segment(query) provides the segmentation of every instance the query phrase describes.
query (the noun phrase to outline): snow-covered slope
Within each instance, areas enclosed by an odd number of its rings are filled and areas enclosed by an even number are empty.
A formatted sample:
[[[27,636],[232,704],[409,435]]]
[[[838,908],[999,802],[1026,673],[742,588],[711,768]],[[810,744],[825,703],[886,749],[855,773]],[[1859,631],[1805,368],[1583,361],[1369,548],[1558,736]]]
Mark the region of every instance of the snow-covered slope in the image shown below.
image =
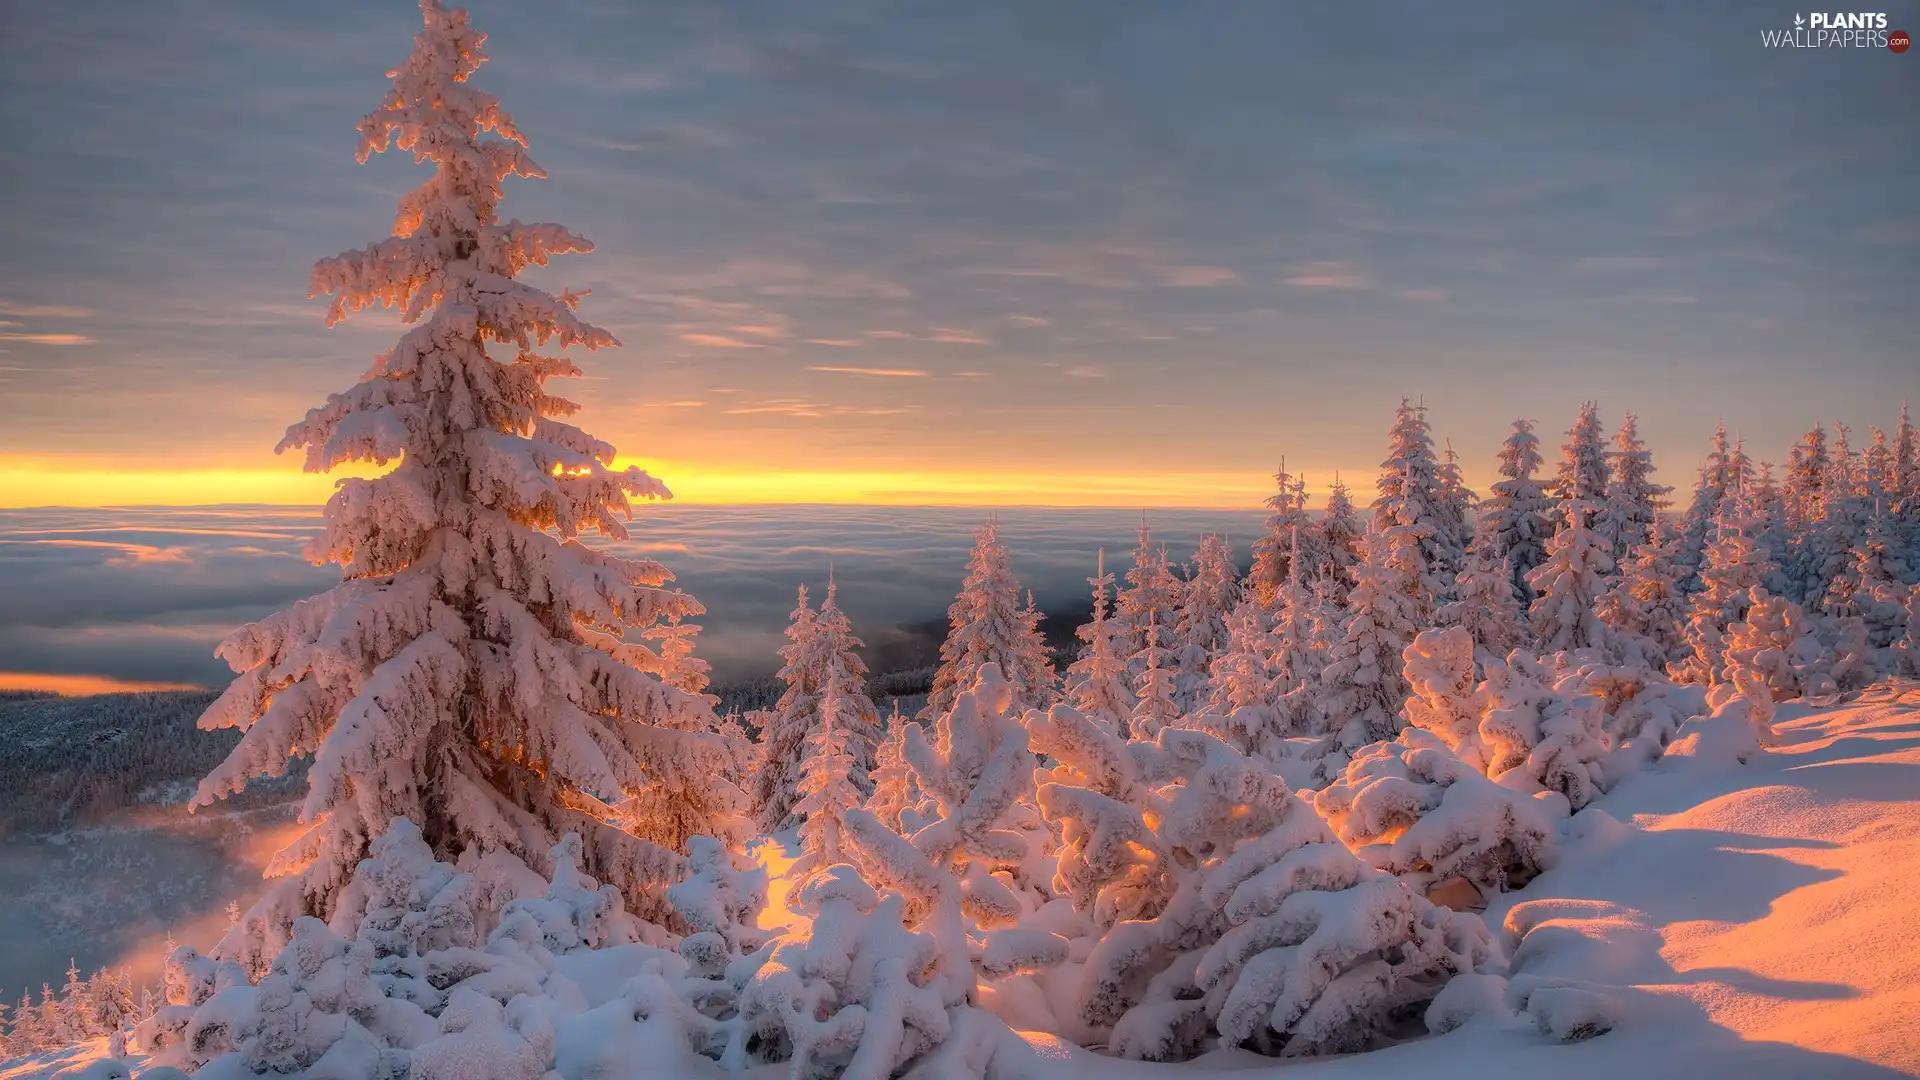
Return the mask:
[[[1180,1067],[1116,1061],[1040,1036],[1000,1039],[985,1073],[994,1080],[1122,1080],[1210,1068],[1299,1080],[1416,1076],[1432,1080],[1502,1076],[1707,1080],[1720,1077],[1840,1080],[1920,1075],[1920,949],[1912,945],[1920,851],[1920,689],[1896,699],[1882,687],[1860,701],[1823,711],[1783,704],[1778,721],[1782,744],[1746,766],[1679,751],[1629,779],[1572,823],[1575,835],[1557,865],[1486,913],[1491,925],[1528,930],[1513,949],[1515,975],[1580,983],[1607,1001],[1617,1027],[1600,1037],[1565,1045],[1525,1025],[1478,1019],[1457,1031],[1362,1055],[1279,1066],[1250,1054],[1217,1054]]]
[[[1217,1053],[1180,1066],[1117,1061],[1035,1034],[1014,1034],[984,1011],[967,1014],[980,1038],[956,1037],[911,1074],[925,1080],[983,1076],[996,1080],[1129,1080],[1231,1071],[1235,1076],[1315,1080],[1410,1075],[1436,1080],[1501,1076],[1651,1080],[1886,1078],[1920,1074],[1920,951],[1911,947],[1914,869],[1920,865],[1920,691],[1909,683],[1902,697],[1881,686],[1859,700],[1826,709],[1782,705],[1778,747],[1742,766],[1715,753],[1712,740],[1682,737],[1668,757],[1633,776],[1574,820],[1556,866],[1502,899],[1485,916],[1508,939],[1515,986],[1566,986],[1614,1024],[1611,1032],[1566,1044],[1495,1008],[1457,1030],[1357,1056],[1282,1064],[1246,1053]],[[106,1052],[98,1042],[54,1055],[0,1065],[0,1080],[47,1077]],[[708,1075],[712,1063],[688,1058],[679,1069],[628,1057],[632,1071],[594,1071],[595,1079]],[[778,873],[792,858],[784,851],[766,862]],[[747,1075],[782,1076],[784,1066],[766,1066]]]

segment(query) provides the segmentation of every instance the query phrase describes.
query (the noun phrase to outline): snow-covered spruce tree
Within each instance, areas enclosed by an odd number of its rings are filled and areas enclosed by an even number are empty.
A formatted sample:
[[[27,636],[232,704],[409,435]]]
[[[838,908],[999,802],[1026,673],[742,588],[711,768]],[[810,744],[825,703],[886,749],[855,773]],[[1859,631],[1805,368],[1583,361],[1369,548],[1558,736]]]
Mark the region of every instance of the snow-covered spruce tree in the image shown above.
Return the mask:
[[[803,820],[798,833],[802,849],[801,864],[792,871],[798,877],[813,869],[831,866],[843,861],[841,840],[845,811],[863,805],[866,775],[856,769],[856,732],[868,724],[857,704],[849,698],[837,680],[828,683],[821,698],[818,720],[803,749],[798,790],[801,798],[794,806],[794,814]]]
[[[1700,587],[1698,572],[1704,564],[1707,544],[1712,540],[1723,502],[1729,492],[1734,490],[1736,466],[1725,426],[1723,422],[1717,425],[1710,454],[1700,469],[1696,488],[1683,520],[1680,536],[1679,563],[1687,573],[1680,586],[1683,593],[1691,593]],[[1845,436],[1842,432],[1843,454]]]
[[[1595,401],[1582,402],[1575,424],[1569,429],[1552,490],[1555,505],[1552,511],[1556,530],[1562,527],[1565,515],[1574,501],[1586,502],[1591,508],[1603,505],[1608,497],[1609,471],[1603,430]]]
[[[1900,583],[1905,569],[1895,551],[1892,523],[1884,512],[1875,512],[1844,569],[1826,588],[1825,611],[1836,616],[1858,616],[1867,629],[1869,644],[1876,649],[1888,648],[1898,639],[1905,627],[1904,603],[1907,589]]]
[[[1273,665],[1275,645],[1266,624],[1266,613],[1255,594],[1245,594],[1228,619],[1228,643],[1211,663],[1209,694],[1193,724],[1218,736],[1243,753],[1260,755],[1272,749],[1271,741],[1295,732],[1283,732],[1274,721],[1272,707],[1281,690]]]
[[[1271,668],[1283,692],[1317,684],[1326,654],[1339,629],[1338,615],[1324,594],[1332,588],[1331,578],[1323,576],[1311,587],[1304,573],[1304,560],[1296,558],[1286,583],[1277,597],[1271,636]]]
[[[1365,529],[1343,482],[1336,476],[1322,517],[1318,525],[1326,549],[1327,571],[1324,577],[1332,585],[1327,598],[1336,606],[1344,606],[1348,593],[1356,581],[1356,569],[1364,560],[1363,541]]]
[[[698,977],[711,980],[723,979],[730,964],[761,949],[772,935],[756,925],[767,900],[769,884],[766,870],[746,855],[736,854],[712,838],[700,837],[692,841],[685,878],[668,889],[668,899],[691,932],[677,944],[677,951]]]
[[[1532,420],[1517,419],[1499,454],[1499,480],[1492,485],[1491,494],[1480,506],[1480,527],[1487,529],[1492,539],[1485,554],[1506,558],[1515,595],[1524,600],[1532,600],[1525,577],[1546,558],[1545,544],[1553,529],[1549,517],[1551,503],[1536,476],[1543,463]]]
[[[793,825],[793,806],[798,800],[799,765],[807,735],[815,724],[823,672],[815,630],[818,618],[809,600],[805,583],[797,587],[797,599],[785,633],[789,642],[779,650],[784,663],[777,676],[787,685],[775,707],[763,712],[759,741],[764,749],[761,765],[754,775],[753,799],[757,825],[765,833],[775,832]]]
[[[1920,507],[1916,506],[1914,500],[1920,497],[1920,439],[1911,420],[1909,406],[1903,402],[1896,426],[1892,447],[1892,482],[1888,493],[1894,506],[1902,516],[1910,519]]]
[[[1159,638],[1156,625],[1150,618],[1145,638],[1148,643],[1133,659],[1131,666],[1140,672],[1134,687],[1136,703],[1129,721],[1129,730],[1134,738],[1151,740],[1162,729],[1171,725],[1183,714],[1178,699],[1177,678],[1179,671],[1173,651],[1151,644]]]
[[[1404,709],[1408,724],[1434,736],[1454,754],[1473,767],[1485,772],[1487,755],[1479,737],[1480,703],[1477,697],[1476,648],[1472,637],[1461,627],[1420,631],[1403,651],[1403,673],[1410,690]]]
[[[1667,664],[1682,657],[1686,648],[1680,626],[1689,604],[1678,588],[1683,571],[1678,562],[1679,538],[1665,522],[1656,522],[1654,532],[1648,541],[1634,550],[1625,566],[1595,603],[1595,614],[1606,627],[1606,638],[1610,654],[1618,661],[1647,667],[1664,673]]]
[[[1816,423],[1790,451],[1783,491],[1788,507],[1790,520],[1797,530],[1821,519],[1824,513],[1823,487],[1830,464],[1824,427]]]
[[[1449,599],[1436,612],[1435,620],[1440,626],[1460,628],[1468,633],[1478,654],[1502,658],[1528,635],[1522,628],[1521,612],[1508,569],[1508,557],[1491,554],[1499,547],[1495,524],[1486,516],[1477,523],[1475,540]]]
[[[1045,902],[1052,861],[1046,857],[1050,836],[1032,799],[1036,764],[1013,690],[994,663],[982,666],[973,686],[956,696],[953,707],[937,719],[931,742],[917,725],[906,730],[902,750],[916,786],[930,797],[923,814],[916,814],[909,836],[890,828],[864,809],[848,810],[844,816],[846,846],[852,861],[873,882],[906,897],[905,920],[910,929],[931,934],[939,950],[937,983],[955,1000],[972,1000],[979,973],[995,978],[1057,965],[1066,959],[1065,941],[1051,935],[1013,928],[1021,916]]]
[[[1729,670],[1744,669],[1772,692],[1775,701],[1834,693],[1835,685],[1831,675],[1832,656],[1819,639],[1802,608],[1783,597],[1773,596],[1757,585],[1752,590],[1745,618],[1729,627],[1725,642],[1725,664]]]
[[[1468,539],[1464,522],[1455,519],[1437,459],[1424,405],[1415,405],[1403,397],[1390,432],[1389,456],[1382,462],[1377,498],[1373,504],[1372,526],[1383,529],[1393,525],[1418,526],[1419,571],[1416,576],[1437,599],[1439,592],[1450,582],[1462,564]]]
[[[1656,483],[1651,479],[1656,467],[1638,432],[1637,418],[1629,412],[1624,418],[1615,438],[1615,447],[1607,456],[1609,478],[1605,501],[1595,514],[1594,527],[1609,545],[1609,553],[1617,563],[1649,540],[1672,487]]]
[[[1231,547],[1220,533],[1203,534],[1187,579],[1182,584],[1175,636],[1178,642],[1176,656],[1176,700],[1182,712],[1190,711],[1206,696],[1209,661],[1226,643],[1226,619],[1239,599],[1240,585]]]
[[[1098,721],[1111,731],[1124,730],[1137,702],[1130,687],[1127,668],[1128,657],[1123,653],[1125,631],[1111,613],[1109,594],[1114,585],[1115,578],[1104,570],[1104,550],[1098,556],[1096,576],[1087,580],[1093,589],[1091,619],[1074,631],[1083,644],[1079,656],[1064,674],[1065,700],[1075,708]]]
[[[1182,584],[1171,568],[1164,546],[1153,542],[1149,526],[1143,517],[1132,567],[1124,575],[1124,584],[1116,598],[1114,618],[1122,630],[1125,653],[1129,658],[1129,677],[1136,683],[1143,672],[1148,645],[1172,651],[1179,643],[1175,633]]]
[[[1753,533],[1755,524],[1744,490],[1737,489],[1724,499],[1716,525],[1718,534],[1708,547],[1699,575],[1701,585],[1691,598],[1683,634],[1686,653],[1668,667],[1676,682],[1713,686],[1727,681],[1724,665],[1726,629],[1745,618],[1753,587],[1763,585],[1771,566]]]
[[[1313,795],[1313,806],[1345,844],[1371,865],[1403,878],[1417,891],[1437,897],[1457,877],[1474,887],[1461,898],[1471,904],[1477,896],[1523,886],[1551,861],[1556,830],[1536,800],[1490,781],[1482,770],[1462,760],[1431,733],[1412,727],[1395,740],[1365,746],[1350,761],[1343,775]]]
[[[961,590],[949,610],[950,630],[940,650],[941,660],[923,716],[935,716],[951,708],[957,695],[974,684],[985,664],[996,664],[1023,707],[1044,707],[1054,699],[1056,676],[1038,628],[1038,613],[1030,604],[1022,606],[1018,581],[1014,578],[1006,545],[999,539],[998,522],[989,520],[976,530],[975,542]]]
[[[919,788],[912,767],[905,759],[905,743],[909,729],[918,729],[920,725],[896,713],[888,727],[887,733],[876,753],[876,765],[870,776],[873,790],[862,807],[893,831],[911,833],[918,825],[917,809],[926,795]],[[924,729],[919,737],[924,739]]]
[[[1546,652],[1597,650],[1605,645],[1605,627],[1595,613],[1595,603],[1602,593],[1614,565],[1605,540],[1590,527],[1594,504],[1578,498],[1562,503],[1560,527],[1548,544],[1548,560],[1529,574],[1529,585],[1536,596],[1528,612],[1532,633],[1539,648]]]
[[[822,727],[827,696],[834,694],[853,784],[865,795],[879,737],[877,711],[865,689],[866,666],[855,651],[862,646],[837,602],[837,585],[830,580],[826,597],[817,612],[809,608],[806,588],[802,584],[787,633],[790,642],[780,650],[784,663],[779,675],[787,687],[766,720],[761,739],[765,757],[754,777],[754,799],[760,831],[771,833],[792,827],[799,819],[800,780],[810,737]]]
[[[1397,712],[1407,695],[1400,656],[1416,632],[1419,622],[1418,580],[1422,559],[1417,528],[1401,524],[1382,524],[1375,522],[1366,535],[1367,561],[1358,571],[1358,582],[1349,598],[1349,609],[1340,637],[1333,643],[1322,669],[1316,704],[1327,734],[1340,747],[1350,751],[1368,743],[1392,738],[1398,726]]]
[[[1402,884],[1362,865],[1279,778],[1203,733],[1170,728],[1158,740],[1150,771],[1171,779],[1142,797],[1066,801],[1066,785],[1043,787],[1042,801],[1066,813],[1130,807],[1161,822],[1146,844],[1126,843],[1119,819],[1102,814],[1088,818],[1092,838],[1122,839],[1098,849],[1153,861],[1172,887],[1156,915],[1115,922],[1088,955],[1076,996],[1079,1019],[1097,1029],[1111,1026],[1108,1049],[1121,1057],[1173,1060],[1191,1055],[1216,1035],[1220,1042],[1288,1056],[1364,1048],[1374,1043],[1411,1006],[1432,997],[1451,974],[1482,965],[1491,952],[1483,923],[1432,907]]]
[[[1297,545],[1300,557],[1308,560],[1304,575],[1309,581],[1327,570],[1329,555],[1325,538],[1306,510],[1306,490],[1302,479],[1288,473],[1283,460],[1275,475],[1276,491],[1264,504],[1270,511],[1263,534],[1254,542],[1248,585],[1264,605],[1272,606],[1280,589],[1288,579]]]
[[[1460,549],[1460,562],[1450,569],[1457,571],[1464,563],[1466,550],[1474,533],[1474,510],[1477,500],[1477,494],[1466,486],[1460,467],[1458,455],[1448,439],[1439,468],[1439,501],[1436,514],[1451,534]]]
[[[1605,761],[1608,749],[1602,700],[1594,694],[1564,695],[1557,692],[1554,672],[1545,661],[1518,649],[1505,660],[1489,663],[1483,686],[1476,692],[1481,704],[1480,740],[1487,755],[1487,773],[1499,783],[1524,793],[1556,792],[1566,798],[1571,809],[1577,812],[1607,788]]]
[[[939,962],[942,946],[933,935],[910,930],[903,922],[906,900],[898,891],[882,897],[848,864],[827,867],[799,887],[791,906],[811,920],[810,933],[781,937],[742,987],[734,1035],[721,1061],[732,1071],[743,1071],[755,1057],[790,1061],[785,1075],[792,1080],[887,1080],[950,1037],[952,1008],[966,1004],[964,989],[945,977]],[[752,1036],[761,1052],[749,1057],[744,1036]]]
[[[245,732],[230,757],[199,785],[196,808],[241,789],[252,776],[281,774],[293,755],[312,754],[301,835],[271,862],[268,873],[284,875],[216,949],[262,972],[300,915],[325,914],[370,840],[396,816],[418,821],[435,852],[465,859],[502,851],[538,867],[561,831],[579,831],[594,872],[642,887],[673,876],[679,856],[604,824],[597,806],[655,783],[723,783],[730,757],[721,741],[698,730],[711,720],[710,699],[674,687],[671,658],[644,645],[648,633],[702,612],[656,561],[616,558],[579,543],[583,529],[623,540],[630,498],[667,497],[667,488],[638,468],[613,471],[614,448],[559,420],[576,407],[545,390],[548,378],[578,374],[571,360],[534,353],[536,345],[610,347],[614,337],[576,317],[577,294],[552,295],[514,279],[525,267],[592,246],[560,226],[500,222],[496,211],[507,176],[543,176],[499,102],[466,81],[485,59],[465,11],[422,0],[424,25],[381,106],[361,122],[360,158],[396,146],[435,166],[433,177],[402,200],[393,236],[315,266],[312,293],[332,296],[329,324],[372,304],[396,305],[415,326],[356,384],[288,430],[281,449],[305,449],[310,472],[355,462],[397,466],[378,478],[341,480],[309,557],[342,565],[342,584],[231,634],[220,652],[240,674],[200,721],[204,728],[237,727]],[[493,344],[515,353],[506,363],[488,354]]]
[[[1684,721],[1706,711],[1706,696],[1702,688],[1677,686],[1653,668],[1637,663],[1588,663],[1562,675],[1554,685],[1555,694],[1572,701],[1588,694],[1601,700],[1603,728],[1613,747],[1606,771],[1610,782],[1660,756]]]
[[[1894,672],[1902,676],[1920,678],[1920,584],[1909,588],[1904,608],[1906,616],[1906,626],[1904,635],[1896,644],[1894,651]],[[1905,413],[1903,406],[1903,421]]]

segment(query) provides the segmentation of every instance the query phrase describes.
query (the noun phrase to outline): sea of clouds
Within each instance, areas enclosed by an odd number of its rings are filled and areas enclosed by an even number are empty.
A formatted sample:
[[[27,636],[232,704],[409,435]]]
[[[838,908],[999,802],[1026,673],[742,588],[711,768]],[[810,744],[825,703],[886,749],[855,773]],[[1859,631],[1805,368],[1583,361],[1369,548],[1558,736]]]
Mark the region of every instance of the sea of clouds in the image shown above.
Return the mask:
[[[1122,574],[1130,564],[1142,515],[1137,510],[830,506],[663,506],[640,507],[629,540],[615,548],[660,559],[707,609],[698,648],[722,681],[771,674],[798,583],[823,589],[831,569],[843,605],[882,671],[925,653],[962,578],[974,530],[990,514],[998,519],[1017,574],[1051,616],[1083,615],[1098,550],[1106,549],[1108,571]],[[222,686],[231,673],[212,653],[226,631],[336,583],[338,568],[308,564],[302,550],[321,522],[317,508],[239,507],[0,510],[0,672],[101,676],[137,682]],[[1263,518],[1258,512],[1155,510],[1146,517],[1176,563],[1189,558],[1202,532],[1227,535],[1243,564]]]

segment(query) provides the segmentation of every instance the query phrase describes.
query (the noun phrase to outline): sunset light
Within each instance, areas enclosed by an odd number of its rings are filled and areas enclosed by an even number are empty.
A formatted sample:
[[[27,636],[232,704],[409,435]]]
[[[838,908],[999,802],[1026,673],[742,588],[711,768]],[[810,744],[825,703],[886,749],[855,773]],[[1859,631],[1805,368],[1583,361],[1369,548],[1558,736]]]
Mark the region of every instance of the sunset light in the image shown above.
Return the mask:
[[[327,0],[42,0],[0,14],[0,1080],[1896,1080],[1920,1073],[1920,354],[1918,7],[1786,14],[1745,4],[1016,0]]]

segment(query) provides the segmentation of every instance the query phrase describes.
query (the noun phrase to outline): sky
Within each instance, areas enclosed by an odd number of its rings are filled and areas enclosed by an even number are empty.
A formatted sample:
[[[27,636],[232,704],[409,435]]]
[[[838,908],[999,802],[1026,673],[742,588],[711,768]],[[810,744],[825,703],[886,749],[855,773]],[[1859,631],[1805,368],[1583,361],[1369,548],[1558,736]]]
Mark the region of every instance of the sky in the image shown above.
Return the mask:
[[[1416,395],[1483,491],[1509,421],[1527,415],[1554,444],[1584,398],[1598,398],[1607,425],[1635,411],[1667,482],[1687,486],[1717,417],[1774,459],[1812,422],[1888,425],[1920,380],[1912,304],[1920,283],[1920,55],[1870,48],[1766,49],[1762,31],[1790,26],[1792,10],[1761,4],[1173,4],[1105,0],[953,3],[474,0],[493,60],[476,78],[513,113],[551,179],[511,184],[504,214],[567,224],[598,244],[535,275],[543,285],[593,289],[583,310],[624,345],[583,359],[582,424],[694,501],[1256,506],[1281,456],[1321,494],[1335,471],[1369,484],[1398,397]],[[354,123],[377,101],[419,18],[402,0],[291,4],[212,0],[0,3],[0,506],[320,502],[329,484],[270,452],[284,426],[356,378],[399,333],[394,317],[360,315],[329,331],[305,287],[312,261],[384,236],[397,198],[425,174],[400,155],[356,165]],[[1888,4],[1893,25],[1920,29],[1920,4]]]

